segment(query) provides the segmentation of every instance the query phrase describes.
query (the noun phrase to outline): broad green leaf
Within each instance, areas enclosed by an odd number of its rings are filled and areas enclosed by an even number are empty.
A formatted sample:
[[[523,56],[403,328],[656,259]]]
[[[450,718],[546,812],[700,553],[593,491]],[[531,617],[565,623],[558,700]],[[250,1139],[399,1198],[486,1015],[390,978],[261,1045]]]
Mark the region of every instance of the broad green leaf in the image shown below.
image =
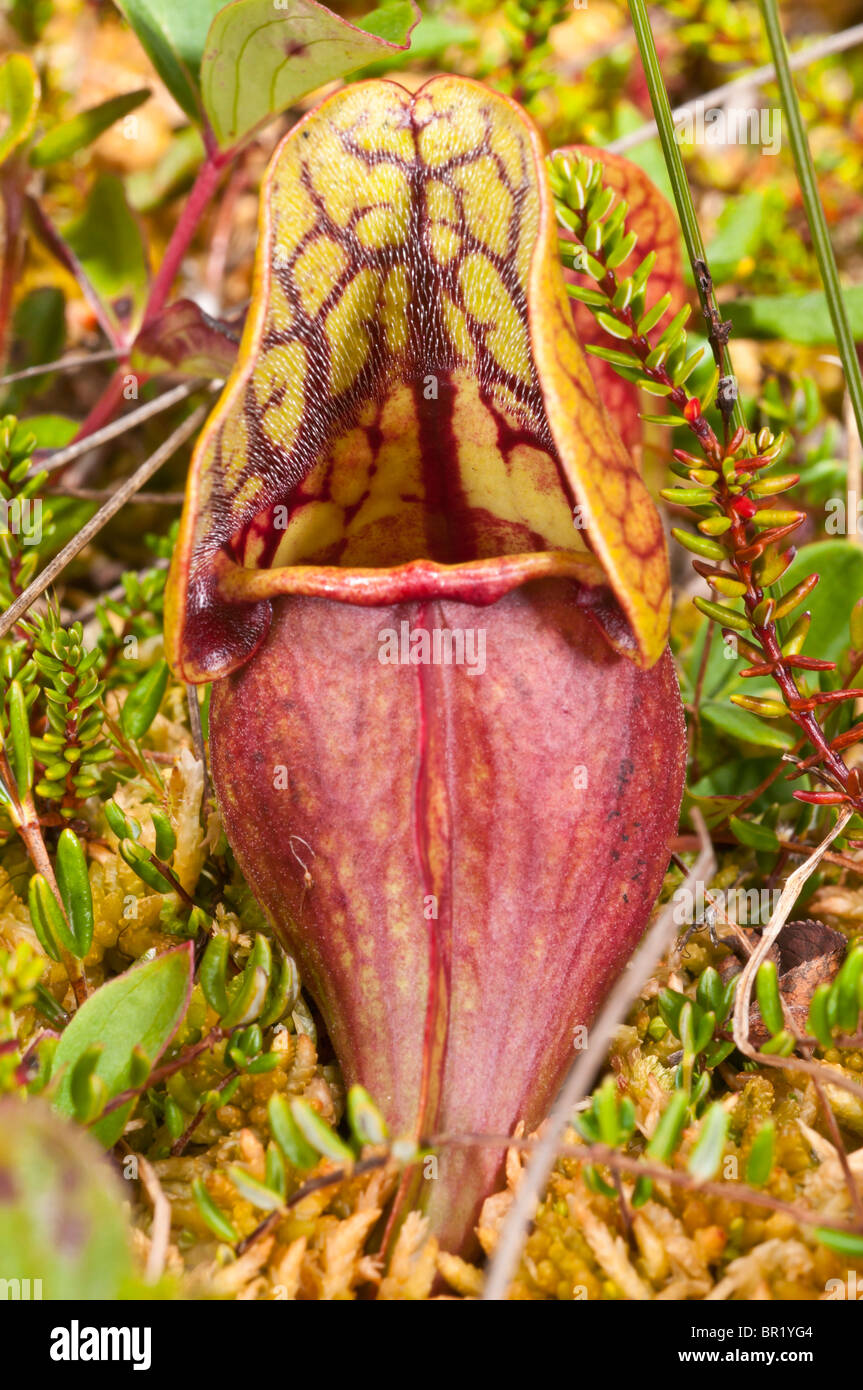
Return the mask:
[[[121,179],[113,175],[101,174],[95,181],[85,208],[81,215],[63,229],[64,237],[96,291],[108,301],[116,301],[128,298],[135,307],[142,305],[148,282],[148,267],[141,231],[127,204]]]
[[[129,1294],[132,1275],[128,1226],[123,1203],[129,1199],[103,1153],[80,1127],[60,1119],[45,1103],[5,1098],[0,1103],[0,1264],[7,1298],[66,1300],[114,1300]],[[29,1291],[22,1285],[15,1291],[14,1280],[30,1280]]]
[[[201,66],[201,89],[205,109],[220,146],[228,149],[312,90],[387,55],[405,51],[420,14],[413,3],[388,4],[353,24],[311,0],[236,0],[219,11],[211,26]]]
[[[153,1066],[172,1040],[185,1015],[191,991],[193,972],[193,943],[188,942],[132,969],[101,986],[79,1009],[63,1033],[54,1058],[54,1075],[60,1079],[54,1103],[61,1114],[72,1115],[71,1073],[75,1063],[92,1044],[101,1044],[103,1051],[94,1072],[105,1084],[110,1099],[130,1087],[136,1046],[140,1048]],[[131,1101],[105,1117],[93,1127],[93,1134],[108,1148],[119,1140],[135,1102]]]
[[[852,607],[863,592],[863,549],[858,544],[836,537],[829,540],[815,542],[802,547],[779,584],[771,592],[776,595],[788,592],[810,573],[817,572],[820,577],[818,584],[806,600],[805,607],[812,615],[811,636],[805,652],[818,658],[835,661],[850,644],[849,624]]]
[[[688,794],[700,807],[708,820],[720,811],[723,819],[731,812],[735,812],[741,799],[761,783],[776,767],[775,755],[761,757],[744,756],[721,762],[689,789]],[[783,804],[791,800],[793,784],[780,776],[747,812],[754,814],[767,809],[776,802]]]
[[[66,339],[65,299],[62,291],[54,287],[43,286],[22,297],[15,310],[13,335],[19,347],[15,363],[16,369],[21,370],[55,360],[62,355]],[[22,406],[45,389],[51,381],[51,373],[24,379],[12,384],[2,392],[2,413],[23,414]]]
[[[795,741],[793,735],[787,730],[731,703],[715,701],[703,704],[701,708],[702,718],[728,736],[739,741],[782,751],[790,749]]]
[[[732,832],[740,844],[764,852],[774,852],[780,848],[780,841],[775,831],[769,826],[763,825],[754,821],[741,819],[735,816],[731,816],[729,822]]]
[[[51,449],[65,447],[74,437],[80,425],[80,421],[57,414],[40,414],[28,417],[23,422],[36,438],[36,447],[40,449]]]
[[[30,135],[35,121],[40,95],[39,80],[32,60],[26,54],[10,53],[0,63],[0,163],[4,162],[15,149]]]
[[[140,89],[110,99],[84,111],[55,126],[37,142],[30,152],[30,163],[35,167],[43,167],[70,157],[93,142],[113,124],[144,103],[150,96],[150,89]]]
[[[735,335],[757,339],[783,339],[805,345],[834,344],[835,336],[824,292],[819,290],[806,293],[734,299],[723,304],[722,316],[731,320]],[[855,339],[863,340],[863,286],[843,287],[843,297]]]
[[[728,199],[719,217],[716,232],[707,249],[707,257],[714,283],[721,284],[733,279],[739,263],[743,258],[755,256],[763,244],[765,234],[764,213],[767,195],[764,190],[756,189],[739,197]]]
[[[420,58],[429,59],[454,46],[462,50],[476,46],[478,42],[478,30],[474,25],[453,23],[452,17],[435,14],[424,14],[411,35],[409,51],[389,55],[381,61],[365,66],[362,71],[362,77],[384,74],[397,70],[409,62]],[[391,36],[371,23],[372,15],[361,26],[383,38]]]
[[[117,6],[127,19],[163,81],[180,106],[192,120],[200,121],[199,70],[210,24],[218,13],[225,8],[226,0],[115,0]],[[278,12],[274,3],[269,4],[271,16]]]

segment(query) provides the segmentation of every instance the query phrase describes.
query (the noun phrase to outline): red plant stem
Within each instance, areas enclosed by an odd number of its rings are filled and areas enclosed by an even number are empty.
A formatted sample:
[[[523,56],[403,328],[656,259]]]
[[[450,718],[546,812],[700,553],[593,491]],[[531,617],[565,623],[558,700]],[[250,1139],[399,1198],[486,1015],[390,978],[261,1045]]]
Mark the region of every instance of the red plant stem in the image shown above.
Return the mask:
[[[14,809],[18,832],[36,872],[45,878],[64,916],[66,912],[49,855],[44,842],[41,825],[30,792],[20,795],[16,792],[16,783],[5,750],[0,747],[0,780],[8,793]],[[78,1008],[86,1001],[89,993],[83,963],[61,946],[60,951],[61,961],[69,979]]]
[[[200,169],[171,237],[161,264],[152,284],[143,317],[143,326],[148,325],[164,309],[169,294],[204,211],[215,191],[224,168],[233,156],[233,152],[211,150]]]
[[[105,390],[76,432],[73,442],[78,442],[94,433],[111,420],[122,398],[126,377],[126,368],[128,364],[128,354],[124,352]],[[65,470],[60,469],[58,476],[62,477]]]
[[[182,1156],[195,1131],[204,1119],[207,1112],[206,1106],[202,1103],[188,1125],[180,1136],[171,1146],[170,1153],[172,1157]],[[221,1093],[240,1073],[235,1069],[227,1074],[214,1089]]]
[[[142,328],[151,323],[162,311],[205,209],[215,191],[224,169],[234,152],[211,149],[199,171],[182,213],[174,229],[161,264],[151,285],[141,324]],[[108,386],[75,435],[75,443],[86,438],[111,420],[122,400],[128,372],[128,365],[133,343],[125,345]],[[138,373],[139,381],[145,379]]]

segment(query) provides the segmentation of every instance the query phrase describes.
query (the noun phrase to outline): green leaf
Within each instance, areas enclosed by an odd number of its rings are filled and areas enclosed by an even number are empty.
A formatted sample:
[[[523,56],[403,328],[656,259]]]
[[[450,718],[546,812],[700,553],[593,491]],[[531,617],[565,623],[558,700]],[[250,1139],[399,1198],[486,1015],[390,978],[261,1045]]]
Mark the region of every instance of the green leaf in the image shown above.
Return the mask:
[[[37,449],[53,449],[65,447],[74,437],[80,427],[80,421],[63,415],[47,413],[27,417],[22,423],[34,434]]]
[[[228,1169],[228,1176],[243,1197],[261,1210],[270,1211],[280,1210],[284,1206],[282,1196],[258,1180],[238,1165],[231,1165]]]
[[[715,1176],[721,1165],[728,1124],[728,1114],[721,1103],[716,1102],[708,1110],[702,1122],[698,1138],[691,1152],[687,1166],[690,1174],[700,1180],[709,1180]]]
[[[268,1105],[268,1115],[271,1132],[276,1142],[290,1163],[299,1170],[307,1170],[316,1166],[319,1158],[318,1151],[305,1140],[284,1096],[275,1091],[271,1096]]]
[[[644,1176],[639,1176],[634,1186],[631,1201],[633,1208],[637,1209],[644,1205],[651,1197],[653,1189],[652,1179]]]
[[[22,370],[55,360],[62,355],[66,340],[66,302],[62,291],[55,287],[43,286],[25,295],[17,304],[14,315],[14,336],[19,347],[15,365]],[[52,379],[51,373],[37,375],[10,385],[3,393],[3,413],[22,414],[24,406],[46,389]],[[28,420],[26,428],[35,430]]]
[[[647,1147],[646,1153],[649,1158],[667,1162],[676,1149],[688,1115],[689,1098],[684,1090],[674,1092],[660,1117],[653,1135]]]
[[[734,278],[739,262],[745,258],[755,256],[762,246],[764,239],[764,209],[766,194],[764,190],[755,190],[736,198],[728,198],[718,219],[716,233],[707,248],[707,260],[715,285],[723,284]],[[723,304],[723,317],[726,308]]]
[[[698,982],[696,992],[696,1001],[700,1007],[706,1011],[711,1011],[719,1018],[724,1000],[724,993],[721,979],[718,973],[711,965],[701,972]]]
[[[32,926],[43,949],[50,958],[59,963],[62,959],[61,950],[58,940],[58,918],[63,918],[47,880],[39,873],[31,878],[28,888],[28,904]]]
[[[765,852],[774,852],[780,848],[780,842],[776,833],[771,827],[747,820],[732,816],[729,821],[730,828],[738,842],[748,847]]]
[[[175,891],[174,886],[156,866],[152,861],[149,851],[129,839],[120,841],[118,848],[120,855],[139,878],[157,893],[168,894]]]
[[[218,1206],[214,1203],[207,1190],[202,1179],[193,1179],[192,1190],[199,1211],[207,1226],[217,1238],[227,1244],[234,1245],[239,1241],[239,1235],[231,1223]]]
[[[245,969],[230,1000],[229,1006],[222,1019],[222,1025],[227,1028],[246,1025],[260,1016],[266,1002],[272,971],[272,952],[267,938],[258,933]]]
[[[765,960],[759,967],[756,978],[756,989],[759,1008],[763,1022],[772,1036],[782,1031],[784,1024],[784,1019],[776,965],[772,960]]]
[[[819,290],[800,294],[733,299],[722,304],[722,314],[732,322],[734,332],[739,336],[756,339],[781,339],[809,346],[834,344],[836,340],[825,294]],[[863,340],[863,286],[844,286],[843,295],[855,340]]]
[[[75,943],[74,954],[80,959],[86,957],[92,943],[94,924],[93,900],[85,854],[78,838],[71,829],[64,829],[59,837],[56,863],[57,883]]]
[[[817,657],[836,662],[849,644],[849,625],[853,606],[863,590],[863,549],[857,544],[836,537],[802,546],[773,593],[777,597],[788,592],[811,572],[818,572],[820,581],[807,598],[806,605],[811,614],[813,634],[817,634]]]
[[[72,1115],[71,1074],[76,1062],[93,1044],[100,1043],[104,1048],[95,1072],[105,1084],[108,1099],[130,1087],[135,1047],[140,1048],[154,1065],[173,1038],[186,1013],[191,990],[194,964],[193,945],[190,941],[134,968],[102,985],[78,1010],[63,1033],[55,1055],[54,1074],[60,1078],[54,1105],[61,1114]],[[134,1105],[134,1098],[98,1122],[92,1131],[106,1147],[111,1147],[120,1137]]]
[[[775,1126],[772,1120],[767,1120],[761,1126],[755,1135],[750,1148],[745,1174],[745,1179],[748,1184],[758,1187],[763,1186],[768,1180],[773,1167],[774,1155]]]
[[[299,990],[299,978],[295,963],[290,956],[283,956],[278,971],[271,976],[270,988],[266,998],[263,1011],[258,1021],[261,1027],[265,1028],[275,1024],[294,1006]]]
[[[111,829],[119,839],[129,839],[136,840],[140,837],[141,827],[137,821],[127,818],[117,803],[113,799],[109,799],[104,805],[105,817]]]
[[[0,1102],[0,1190],[7,1196],[0,1204],[0,1268],[3,1278],[42,1281],[31,1297],[55,1300],[104,1301],[129,1296],[128,1282],[132,1276],[128,1223],[124,1208],[129,1196],[97,1145],[77,1126],[62,1120],[43,1102],[30,1099],[26,1103],[8,1096]]]
[[[200,967],[199,976],[201,987],[207,1002],[221,1018],[227,1011],[229,1002],[226,990],[226,975],[230,938],[224,933],[218,933],[211,937],[204,954]]]
[[[126,18],[162,80],[180,106],[192,120],[200,122],[199,71],[209,28],[219,11],[225,8],[226,0],[114,0]],[[271,4],[270,15],[278,13]]]
[[[354,1155],[351,1149],[342,1141],[331,1127],[318,1115],[309,1102],[302,1098],[295,1098],[291,1103],[291,1113],[301,1133],[308,1143],[322,1155],[331,1159],[335,1162],[352,1165],[354,1161]]]
[[[96,291],[107,301],[129,297],[136,309],[142,305],[148,282],[147,260],[140,228],[126,201],[122,181],[114,175],[100,174],[94,182],[85,208],[81,215],[62,229],[64,237]]]
[[[279,1194],[283,1201],[286,1194],[286,1169],[284,1159],[281,1150],[275,1142],[271,1141],[267,1146],[266,1155],[266,1175],[265,1179],[267,1187]]]
[[[454,22],[452,10],[445,14],[428,13],[423,15],[411,34],[409,50],[389,52],[380,60],[364,66],[361,73],[363,78],[379,75],[385,76],[419,59],[429,59],[441,54],[445,49],[456,47],[461,50],[478,46],[478,31],[475,25]],[[392,37],[373,22],[372,14],[359,26],[382,38]],[[385,5],[384,10],[399,11],[401,5]]]
[[[156,836],[155,847],[156,857],[164,863],[169,864],[176,848],[177,842],[177,837],[169,819],[161,812],[154,810],[151,817]]]
[[[236,144],[310,91],[391,53],[400,53],[408,49],[410,33],[420,16],[414,3],[389,4],[353,24],[311,0],[285,0],[275,9],[272,0],[233,0],[212,20],[201,65],[201,88],[204,107],[219,144],[226,149]]]
[[[853,1259],[863,1259],[863,1236],[850,1232],[824,1227],[819,1227],[814,1229],[814,1234],[820,1243],[840,1255],[849,1257]]]
[[[659,992],[657,999],[660,1016],[675,1036],[680,1037],[680,1018],[682,1010],[687,1002],[687,996],[680,992],[664,986]]]
[[[10,155],[30,134],[34,125],[40,97],[39,81],[35,67],[29,56],[19,53],[10,53],[0,63],[0,163],[4,162]]]
[[[167,688],[169,676],[168,663],[163,658],[147,672],[144,676],[129,692],[121,710],[120,719],[121,727],[128,738],[138,740],[147,732],[156,716]]]
[[[794,744],[794,736],[788,731],[730,703],[713,701],[702,704],[701,718],[735,740],[781,751],[789,750]]]
[[[140,89],[110,99],[84,111],[55,126],[33,146],[29,157],[31,165],[40,168],[70,157],[93,142],[112,125],[144,103],[150,96],[150,89]]]
[[[388,1129],[383,1116],[366,1089],[358,1084],[354,1084],[349,1090],[347,1096],[347,1112],[352,1134],[360,1145],[382,1145],[388,1141]]]
[[[69,1092],[75,1118],[85,1126],[101,1112],[107,1100],[105,1084],[96,1074],[96,1068],[103,1050],[101,1043],[92,1043],[80,1056],[71,1069]]]
[[[12,769],[15,779],[19,796],[24,797],[29,793],[33,785],[34,765],[29,726],[29,714],[25,697],[20,682],[14,679],[10,685],[7,700],[9,724],[9,750]]]
[[[851,1034],[856,1033],[860,1011],[860,984],[863,977],[863,946],[857,944],[848,954],[834,983],[837,996],[836,1015],[837,1024],[843,1032]]]
[[[601,1142],[609,1147],[615,1147],[619,1141],[620,1137],[617,1102],[617,1085],[615,1077],[607,1077],[594,1097],[594,1108]]]
[[[817,986],[812,995],[808,1017],[808,1026],[809,1030],[824,1050],[828,1050],[833,1047],[832,1024],[828,1010],[828,1006],[832,993],[831,985],[823,983]]]

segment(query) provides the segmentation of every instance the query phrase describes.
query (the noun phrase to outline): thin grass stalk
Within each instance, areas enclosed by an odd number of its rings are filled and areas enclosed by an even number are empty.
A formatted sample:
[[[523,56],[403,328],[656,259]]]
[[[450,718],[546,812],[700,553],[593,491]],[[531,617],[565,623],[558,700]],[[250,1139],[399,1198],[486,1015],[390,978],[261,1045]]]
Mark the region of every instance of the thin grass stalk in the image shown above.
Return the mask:
[[[816,175],[791,72],[788,52],[783,33],[776,0],[759,0],[767,38],[777,75],[783,111],[788,127],[789,138],[804,205],[842,364],[859,435],[863,439],[863,383],[853,335],[843,299],[835,257],[818,188]]]
[[[661,71],[646,6],[645,0],[629,0],[629,7],[660,139],[665,163],[671,184],[686,247],[705,320],[709,329],[713,328],[717,316],[709,276],[705,279],[702,268],[707,266],[706,253],[679,147],[676,141],[671,107]],[[733,376],[733,367],[727,347],[712,330],[708,336],[721,377]],[[728,416],[736,428],[745,427],[745,421],[739,400],[736,393]]]

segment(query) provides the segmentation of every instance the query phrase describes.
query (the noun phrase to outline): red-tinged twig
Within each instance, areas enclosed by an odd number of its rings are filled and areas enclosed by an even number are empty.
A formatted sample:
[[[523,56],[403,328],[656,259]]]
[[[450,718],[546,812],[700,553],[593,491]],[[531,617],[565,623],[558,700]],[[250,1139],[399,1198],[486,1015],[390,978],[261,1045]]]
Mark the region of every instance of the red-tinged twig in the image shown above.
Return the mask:
[[[670,503],[686,507],[698,522],[700,536],[673,530],[679,542],[699,557],[693,561],[696,570],[716,591],[717,599],[732,597],[742,600],[745,616],[721,603],[696,599],[696,606],[721,627],[725,638],[735,640],[751,671],[769,675],[778,687],[783,701],[765,702],[762,697],[735,696],[735,703],[763,717],[789,717],[815,750],[806,769],[826,783],[825,791],[794,791],[795,798],[818,805],[849,806],[863,815],[863,784],[857,769],[847,767],[841,751],[863,737],[863,732],[829,739],[817,715],[863,695],[859,688],[810,693],[799,685],[795,670],[835,670],[835,663],[814,661],[799,654],[803,639],[781,645],[776,622],[804,601],[818,580],[813,575],[777,602],[765,591],[782,576],[793,558],[794,548],[779,549],[805,520],[805,513],[774,508],[773,499],[798,481],[796,474],[760,481],[759,474],[772,465],[782,446],[766,430],[753,437],[741,427],[725,442],[718,440],[699,399],[673,378],[663,357],[661,332],[643,331],[630,303],[624,303],[618,273],[607,265],[611,246],[596,246],[591,195],[581,207],[571,208],[566,200],[567,179],[572,175],[563,162],[553,165],[553,184],[563,227],[570,236],[569,251],[579,246],[604,304],[601,316],[620,325],[618,348],[661,393],[688,426],[698,444],[702,457],[674,450],[675,469],[687,484],[662,493]],[[708,320],[718,360],[722,362],[723,332]],[[705,295],[710,274],[704,266]],[[592,196],[602,186],[593,181]]]
[[[800,1225],[816,1228],[826,1225],[824,1214],[786,1202],[767,1193],[739,1182],[726,1182],[699,1179],[689,1173],[626,1155],[601,1143],[585,1145],[563,1143],[557,1146],[558,1157],[571,1158],[590,1164],[599,1164],[634,1177],[646,1177],[658,1182],[691,1190],[727,1201],[788,1214]],[[534,1152],[541,1140],[489,1134],[444,1133],[422,1141],[428,1147],[453,1146],[487,1148],[510,1148],[529,1153]],[[855,1223],[831,1223],[831,1228],[858,1235],[863,1229]],[[491,1268],[483,1297],[490,1300]]]
[[[276,1226],[289,1209],[299,1204],[309,1196],[330,1186],[336,1186],[347,1180],[384,1167],[391,1161],[391,1156],[389,1152],[358,1161],[352,1168],[338,1168],[309,1180],[288,1197],[280,1207],[272,1212],[247,1236],[242,1239],[235,1247],[235,1253],[238,1257]]]
[[[189,1142],[211,1108],[201,1104],[184,1131],[174,1142],[171,1146],[170,1153],[172,1157],[182,1156]],[[220,1093],[240,1074],[235,1068],[221,1079],[218,1086],[214,1088],[217,1093]]]
[[[218,1042],[229,1037],[234,1030],[226,1030],[216,1024],[205,1037],[180,1053],[174,1058],[151,1072],[142,1085],[124,1090],[108,1102],[93,1122],[98,1123],[107,1115],[136,1099],[146,1091],[188,1065],[203,1053],[213,1048]]]

